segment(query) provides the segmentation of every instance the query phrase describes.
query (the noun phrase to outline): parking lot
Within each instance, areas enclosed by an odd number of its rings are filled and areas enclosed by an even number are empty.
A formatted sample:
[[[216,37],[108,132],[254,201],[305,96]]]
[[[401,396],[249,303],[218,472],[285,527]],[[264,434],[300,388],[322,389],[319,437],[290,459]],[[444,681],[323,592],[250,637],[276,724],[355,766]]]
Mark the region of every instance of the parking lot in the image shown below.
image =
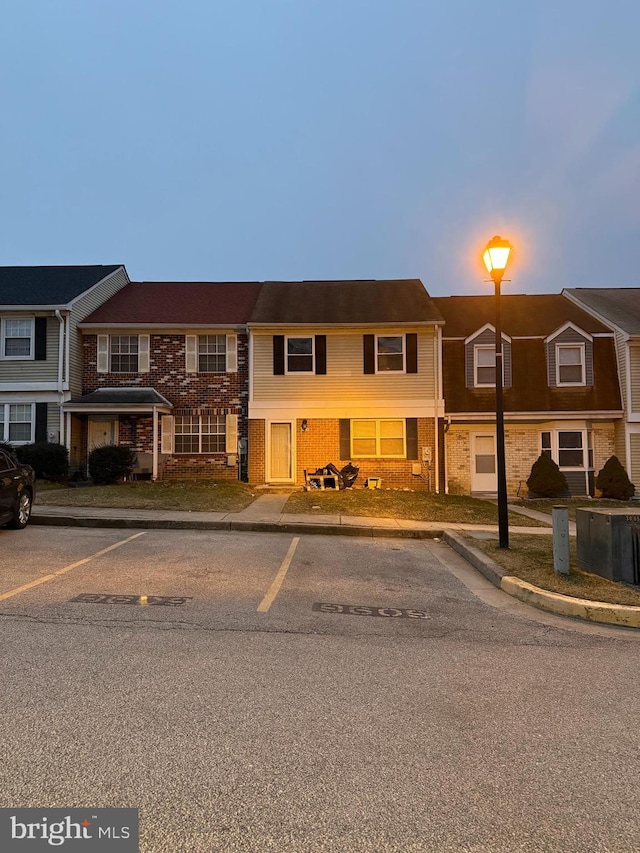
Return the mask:
[[[20,532],[0,530],[0,640],[3,650],[0,695],[0,805],[16,807],[128,806],[140,809],[141,851],[151,853],[273,850],[282,853],[333,851],[548,851],[637,850],[637,708],[640,701],[636,636],[539,615],[468,574],[442,543],[428,541],[245,533],[32,527]]]

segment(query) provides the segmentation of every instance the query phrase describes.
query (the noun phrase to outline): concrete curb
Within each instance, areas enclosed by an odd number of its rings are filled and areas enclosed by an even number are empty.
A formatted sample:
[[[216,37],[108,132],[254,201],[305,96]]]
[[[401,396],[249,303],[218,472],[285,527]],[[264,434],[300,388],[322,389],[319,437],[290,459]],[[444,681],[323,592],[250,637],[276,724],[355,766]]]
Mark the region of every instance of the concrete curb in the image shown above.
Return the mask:
[[[640,628],[640,606],[618,605],[572,597],[544,590],[510,575],[486,554],[468,543],[454,531],[445,530],[442,537],[447,544],[469,562],[497,587],[525,603],[555,614],[604,624],[635,628]]]
[[[50,516],[41,516],[33,514],[30,521],[31,525],[52,526],[64,526],[94,528],[152,529],[181,530],[189,529],[198,530],[214,530],[248,532],[262,532],[327,535],[356,536],[374,538],[394,538],[427,539],[439,538],[443,536],[443,530],[381,527],[354,525],[324,524],[312,524],[289,522],[226,520],[205,521],[194,519],[157,519],[132,517],[128,518],[118,518],[64,515]]]

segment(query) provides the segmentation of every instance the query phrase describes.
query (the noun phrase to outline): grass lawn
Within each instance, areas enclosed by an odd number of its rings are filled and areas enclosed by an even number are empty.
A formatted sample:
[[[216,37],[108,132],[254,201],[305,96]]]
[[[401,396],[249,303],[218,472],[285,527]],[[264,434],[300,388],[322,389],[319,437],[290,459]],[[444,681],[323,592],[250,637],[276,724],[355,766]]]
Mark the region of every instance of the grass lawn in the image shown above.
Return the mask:
[[[553,506],[567,506],[569,510],[569,518],[575,521],[575,512],[576,508],[602,509],[621,508],[627,508],[640,512],[640,501],[620,501],[605,499],[572,498],[568,499],[553,499],[511,500],[511,504],[518,505],[550,514]]]
[[[576,560],[576,537],[570,537],[571,570],[568,577],[556,575],[553,568],[552,536],[518,534],[510,534],[510,549],[499,549],[497,540],[482,540],[469,537],[466,541],[488,554],[495,562],[502,566],[511,574],[529,583],[550,591],[585,599],[621,604],[640,606],[640,591],[621,583],[614,583],[599,576],[584,572],[578,568]]]
[[[252,503],[257,494],[248,486],[239,481],[216,481],[148,482],[142,481],[125,482],[108,486],[90,486],[74,488],[38,481],[36,488],[36,504],[54,506],[70,506],[197,511],[239,511]]]
[[[387,517],[439,522],[487,524],[497,524],[497,507],[492,503],[467,496],[429,494],[424,492],[411,492],[388,490],[347,489],[342,491],[329,490],[325,491],[293,492],[284,508],[285,513],[333,514],[374,517]],[[544,526],[539,522],[515,513],[509,513],[509,524],[523,526]]]

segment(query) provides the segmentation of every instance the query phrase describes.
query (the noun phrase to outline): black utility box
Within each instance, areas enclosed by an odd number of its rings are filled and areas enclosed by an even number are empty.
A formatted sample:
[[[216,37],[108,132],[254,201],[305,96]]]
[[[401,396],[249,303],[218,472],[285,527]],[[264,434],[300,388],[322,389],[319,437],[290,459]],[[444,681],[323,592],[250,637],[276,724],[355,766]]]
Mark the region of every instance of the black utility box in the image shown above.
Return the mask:
[[[620,581],[640,586],[640,510],[636,511],[629,508],[610,509],[576,509],[577,559],[579,566],[586,571],[597,574],[614,581]]]

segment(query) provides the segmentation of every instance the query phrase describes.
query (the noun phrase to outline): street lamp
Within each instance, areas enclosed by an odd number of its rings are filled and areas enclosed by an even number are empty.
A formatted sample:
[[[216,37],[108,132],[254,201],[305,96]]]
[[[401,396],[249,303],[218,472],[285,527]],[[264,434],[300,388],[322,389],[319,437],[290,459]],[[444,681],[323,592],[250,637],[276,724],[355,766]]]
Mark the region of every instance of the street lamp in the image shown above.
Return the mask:
[[[503,384],[503,350],[502,345],[500,288],[512,248],[509,242],[496,235],[487,245],[482,258],[495,286],[495,309],[496,313],[495,332],[495,373],[496,403],[496,439],[499,548],[509,548],[508,516],[505,451]]]

